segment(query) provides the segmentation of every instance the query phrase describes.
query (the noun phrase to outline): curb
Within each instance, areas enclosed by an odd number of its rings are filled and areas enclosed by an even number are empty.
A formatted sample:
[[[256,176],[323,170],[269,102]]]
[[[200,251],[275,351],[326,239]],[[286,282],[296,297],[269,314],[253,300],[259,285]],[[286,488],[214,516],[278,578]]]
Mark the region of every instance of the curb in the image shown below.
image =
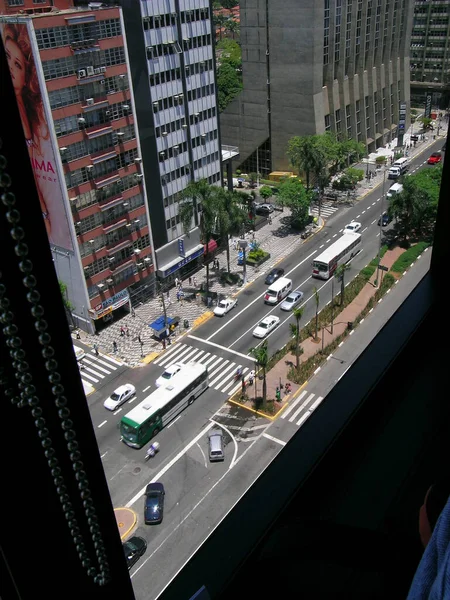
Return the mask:
[[[161,354],[158,352],[153,352],[142,358],[141,362],[145,364],[149,364],[150,363],[157,358]]]
[[[244,405],[237,401],[230,398],[227,401],[235,405],[261,417],[265,418],[271,421],[272,421],[276,418],[274,416],[270,416]]]
[[[116,511],[125,511],[132,514],[133,518],[133,522],[131,526],[125,531],[121,533],[121,524],[122,523],[118,522],[118,527],[120,536],[122,541],[127,537],[135,526],[137,521],[137,517],[136,513],[132,510],[128,508],[124,507],[121,507],[113,510],[116,515]]]
[[[194,320],[192,327],[192,329],[197,327],[207,321],[212,317],[214,316],[214,315],[213,311],[206,311],[206,312],[201,315],[201,316]]]

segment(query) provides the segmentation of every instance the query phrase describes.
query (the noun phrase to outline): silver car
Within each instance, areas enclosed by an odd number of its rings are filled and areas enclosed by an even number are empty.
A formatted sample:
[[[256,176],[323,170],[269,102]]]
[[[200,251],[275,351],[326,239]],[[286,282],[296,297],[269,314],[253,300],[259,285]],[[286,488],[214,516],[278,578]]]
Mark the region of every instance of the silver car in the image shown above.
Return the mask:
[[[281,310],[289,311],[298,306],[302,301],[304,296],[303,292],[297,290],[290,293],[286,298],[280,305]]]

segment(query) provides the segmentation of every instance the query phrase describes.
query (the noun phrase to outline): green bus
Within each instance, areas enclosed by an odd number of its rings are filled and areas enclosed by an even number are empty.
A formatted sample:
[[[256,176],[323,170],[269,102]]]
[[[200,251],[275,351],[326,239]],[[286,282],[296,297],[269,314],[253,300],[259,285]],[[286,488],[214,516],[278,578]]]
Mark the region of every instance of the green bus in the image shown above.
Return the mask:
[[[184,365],[181,369],[170,381],[167,385],[158,388],[129,412],[121,418],[120,426],[121,440],[130,447],[141,448],[167,424],[177,416],[200,395],[203,391],[207,389],[209,384],[207,367],[200,363],[192,361]]]

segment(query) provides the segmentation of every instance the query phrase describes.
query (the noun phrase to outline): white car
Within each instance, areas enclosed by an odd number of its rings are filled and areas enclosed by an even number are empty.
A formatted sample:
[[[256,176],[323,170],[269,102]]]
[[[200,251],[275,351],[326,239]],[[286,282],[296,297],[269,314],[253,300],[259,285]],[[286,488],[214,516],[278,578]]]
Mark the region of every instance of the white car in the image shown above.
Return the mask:
[[[253,336],[259,338],[263,338],[267,335],[273,330],[277,327],[280,321],[280,318],[272,315],[264,318],[253,331]]]
[[[344,234],[348,232],[351,233],[359,232],[358,231],[360,228],[361,230],[361,223],[354,221],[352,221],[352,222],[346,225],[343,231]]]
[[[237,299],[231,298],[226,298],[224,299],[219,301],[217,305],[214,310],[214,314],[217,316],[223,316],[235,307],[236,307],[238,302]]]
[[[104,403],[104,407],[109,410],[113,411],[120,407],[124,403],[135,395],[136,391],[135,387],[131,384],[127,383],[117,388],[111,395]]]
[[[159,387],[165,385],[179,372],[182,367],[182,363],[174,363],[167,367],[163,374],[156,380],[156,386]]]
[[[74,344],[73,345],[74,351],[76,358],[77,362],[79,362],[83,359],[84,359],[86,355],[84,350]]]

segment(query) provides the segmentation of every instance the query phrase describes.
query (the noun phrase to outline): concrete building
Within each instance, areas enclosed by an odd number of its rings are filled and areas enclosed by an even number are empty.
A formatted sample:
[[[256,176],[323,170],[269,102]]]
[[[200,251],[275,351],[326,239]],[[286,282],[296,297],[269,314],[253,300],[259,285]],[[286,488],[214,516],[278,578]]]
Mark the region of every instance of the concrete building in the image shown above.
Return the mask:
[[[195,210],[190,234],[185,236],[179,214],[179,203],[183,191],[190,182],[207,179],[210,184],[222,184],[222,159],[218,123],[212,17],[209,0],[143,0],[139,2],[123,2],[123,8],[139,127],[145,180],[152,194],[149,206],[157,266],[157,277],[165,286],[177,277],[182,279],[203,263],[204,246],[205,240],[201,240],[199,226],[201,215],[199,210]],[[208,241],[210,249],[214,248],[215,241]]]
[[[61,2],[62,10],[44,3],[8,0],[1,9],[9,14],[0,18],[0,29],[15,88],[39,196],[58,278],[66,287],[75,325],[91,332],[154,292],[154,257],[148,207],[152,204],[147,197],[130,78],[130,71],[121,9],[96,3],[80,8],[67,8],[68,2]],[[16,70],[17,65],[27,74],[23,79]],[[10,17],[12,7],[22,12]]]
[[[450,37],[450,0],[442,0],[430,2],[422,0],[415,0],[414,7],[414,20],[411,39],[411,103],[415,106],[424,107],[427,95],[432,95],[432,108],[448,108],[450,99],[450,49],[447,44]]]
[[[305,0],[241,0],[241,34],[244,90],[220,116],[223,142],[239,146],[241,169],[266,174],[275,171],[291,170],[286,154],[287,143],[291,137],[331,131],[364,142],[370,152],[387,143],[397,135],[400,104],[406,104],[406,119],[398,133],[400,137],[409,120],[409,52],[413,13],[413,3],[406,0]]]

